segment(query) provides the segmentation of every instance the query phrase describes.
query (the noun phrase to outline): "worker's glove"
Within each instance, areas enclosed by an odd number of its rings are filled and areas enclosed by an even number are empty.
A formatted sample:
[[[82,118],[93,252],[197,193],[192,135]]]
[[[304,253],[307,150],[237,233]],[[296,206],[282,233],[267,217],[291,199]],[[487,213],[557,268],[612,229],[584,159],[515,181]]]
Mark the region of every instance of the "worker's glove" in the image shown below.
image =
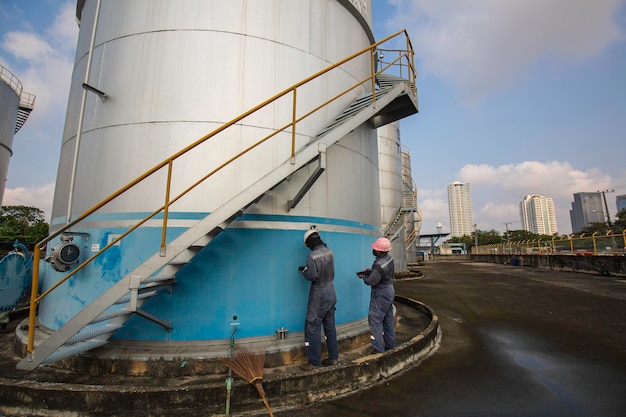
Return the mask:
[[[298,269],[301,273],[302,272],[307,268],[304,266],[299,266]]]

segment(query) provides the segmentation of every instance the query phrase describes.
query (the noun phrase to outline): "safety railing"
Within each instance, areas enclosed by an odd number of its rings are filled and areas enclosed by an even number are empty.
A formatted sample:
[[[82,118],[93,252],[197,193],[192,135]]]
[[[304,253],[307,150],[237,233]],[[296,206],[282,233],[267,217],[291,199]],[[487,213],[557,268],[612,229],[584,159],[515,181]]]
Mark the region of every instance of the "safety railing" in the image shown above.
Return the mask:
[[[621,233],[614,233],[610,231],[606,233],[595,232],[591,234],[576,234],[560,236],[554,236],[550,239],[543,240],[539,239],[475,246],[472,250],[472,254],[509,255],[561,255],[584,256],[626,256],[626,229]]]
[[[36,260],[40,259],[41,249],[49,242],[58,236],[69,231],[91,215],[153,175],[163,169],[167,169],[166,181],[163,186],[164,194],[164,204],[156,209],[73,269],[66,275],[41,294],[38,293],[39,262],[34,262],[32,273],[32,290],[30,304],[28,341],[27,350],[32,354],[34,347],[34,334],[37,305],[49,294],[131,233],[159,214],[163,213],[160,253],[165,254],[169,207],[217,172],[280,133],[291,129],[291,158],[293,163],[296,153],[295,144],[297,124],[333,102],[359,87],[369,83],[373,101],[377,100],[375,78],[378,74],[395,70],[406,79],[412,93],[416,95],[415,87],[417,74],[414,63],[414,52],[407,30],[401,30],[300,81],[221,126],[182,149],[136,178],[73,220],[68,219],[67,224],[36,244],[33,255]],[[292,95],[292,110],[291,121],[225,161],[175,196],[170,195],[174,162],[203,143],[240,122],[247,117],[290,94]],[[370,62],[370,75],[321,104],[298,115],[298,89],[351,61],[366,55]],[[382,62],[377,54],[379,46],[396,39],[403,35],[407,49],[402,53],[398,50],[391,50],[398,52],[393,58]]]
[[[23,92],[20,96],[20,101],[19,106],[24,108],[31,109],[31,111],[34,107],[36,96],[33,94]]]
[[[16,92],[18,96],[21,96],[23,88],[21,83],[19,79],[9,70],[5,66],[0,65],[0,80],[4,81],[8,85]]]
[[[19,106],[27,108],[32,110],[33,109],[36,96],[32,94],[24,92],[22,84],[18,78],[9,70],[5,66],[0,65],[0,80],[1,80],[14,90],[20,99]]]

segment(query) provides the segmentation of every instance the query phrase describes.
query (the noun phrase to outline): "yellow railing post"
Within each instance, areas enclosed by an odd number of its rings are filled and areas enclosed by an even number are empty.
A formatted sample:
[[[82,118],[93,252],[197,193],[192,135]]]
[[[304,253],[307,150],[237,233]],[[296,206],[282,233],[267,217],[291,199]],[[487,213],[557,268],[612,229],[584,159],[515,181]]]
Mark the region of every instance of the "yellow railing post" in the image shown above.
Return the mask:
[[[30,355],[34,350],[34,339],[36,311],[38,300],[38,286],[39,288],[38,279],[39,271],[40,249],[39,245],[35,245],[33,256],[33,267],[31,285],[31,294],[29,310],[29,319],[28,334],[27,351]]]
[[[291,163],[295,165],[295,151],[296,131],[297,109],[297,88],[293,88],[293,93],[292,116],[292,130],[291,139],[292,137],[291,144]]]
[[[370,49],[370,60],[371,80],[372,98],[374,105],[376,102],[376,90],[375,85],[376,63],[376,59],[375,55],[376,55],[374,48]]]
[[[160,250],[160,256],[164,257],[166,254],[166,241],[167,225],[169,209],[170,199],[171,182],[173,166],[173,161],[169,160],[168,167],[167,178],[165,195],[164,212],[162,226],[162,232]]]
[[[597,251],[596,236],[598,232],[599,231],[597,231],[593,233],[591,237],[592,238],[593,250],[593,254],[596,255],[597,255]]]

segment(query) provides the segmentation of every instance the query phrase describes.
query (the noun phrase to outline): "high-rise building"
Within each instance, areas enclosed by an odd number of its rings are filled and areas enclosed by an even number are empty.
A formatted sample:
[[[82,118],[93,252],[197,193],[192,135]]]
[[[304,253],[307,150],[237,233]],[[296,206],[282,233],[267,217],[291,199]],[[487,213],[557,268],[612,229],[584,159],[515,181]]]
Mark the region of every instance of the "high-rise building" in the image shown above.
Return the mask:
[[[470,184],[457,181],[447,185],[450,221],[451,237],[458,237],[472,234],[474,230],[474,226],[471,199]]]
[[[616,196],[617,213],[621,212],[622,210],[626,210],[626,194],[622,195],[620,195]]]
[[[574,202],[571,203],[572,207],[570,211],[570,215],[572,230],[575,233],[581,232],[583,228],[589,226],[593,223],[606,223],[606,216],[604,211],[602,194],[599,192],[582,192],[573,194],[574,198]]]
[[[528,195],[519,203],[520,211],[520,217],[523,229],[535,234],[552,235],[558,232],[554,206],[552,198],[547,197],[544,195]]]

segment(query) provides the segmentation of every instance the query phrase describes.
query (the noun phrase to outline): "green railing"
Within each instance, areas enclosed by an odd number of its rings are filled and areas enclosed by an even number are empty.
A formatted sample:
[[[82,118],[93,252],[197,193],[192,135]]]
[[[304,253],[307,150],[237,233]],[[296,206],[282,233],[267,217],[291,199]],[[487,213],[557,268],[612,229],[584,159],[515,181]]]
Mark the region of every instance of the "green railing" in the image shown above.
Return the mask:
[[[525,254],[532,255],[562,255],[585,256],[622,256],[626,255],[626,229],[620,234],[610,232],[603,234],[596,232],[592,234],[577,234],[558,236],[554,236],[550,239],[543,240],[538,239],[476,246],[472,248],[472,254],[508,255],[521,255]]]
[[[41,300],[121,240],[160,213],[163,213],[161,244],[161,253],[165,252],[169,207],[217,172],[239,158],[280,133],[291,131],[291,157],[293,162],[296,153],[295,142],[297,124],[339,98],[364,85],[368,85],[375,102],[376,98],[375,77],[379,74],[390,70],[399,71],[398,76],[405,77],[412,92],[416,95],[416,80],[417,74],[414,63],[414,53],[411,41],[406,30],[401,30],[340,61],[293,85],[228,122],[162,161],[71,221],[35,245],[34,260],[40,260],[41,250],[50,241],[73,228],[97,211],[163,169],[167,169],[166,181],[163,185],[164,204],[122,233],[114,240],[84,261],[43,293],[38,294],[39,262],[33,264],[27,351],[31,354],[34,350],[34,335],[37,306]],[[291,121],[225,161],[217,167],[204,175],[186,189],[175,196],[170,195],[172,175],[175,160],[251,115],[290,94],[292,99],[292,110]],[[366,55],[370,63],[370,75],[316,107],[299,114],[297,89],[335,70],[345,63]],[[406,46],[405,50],[378,48],[384,44],[403,35]],[[377,54],[383,50],[394,59],[381,60]]]

